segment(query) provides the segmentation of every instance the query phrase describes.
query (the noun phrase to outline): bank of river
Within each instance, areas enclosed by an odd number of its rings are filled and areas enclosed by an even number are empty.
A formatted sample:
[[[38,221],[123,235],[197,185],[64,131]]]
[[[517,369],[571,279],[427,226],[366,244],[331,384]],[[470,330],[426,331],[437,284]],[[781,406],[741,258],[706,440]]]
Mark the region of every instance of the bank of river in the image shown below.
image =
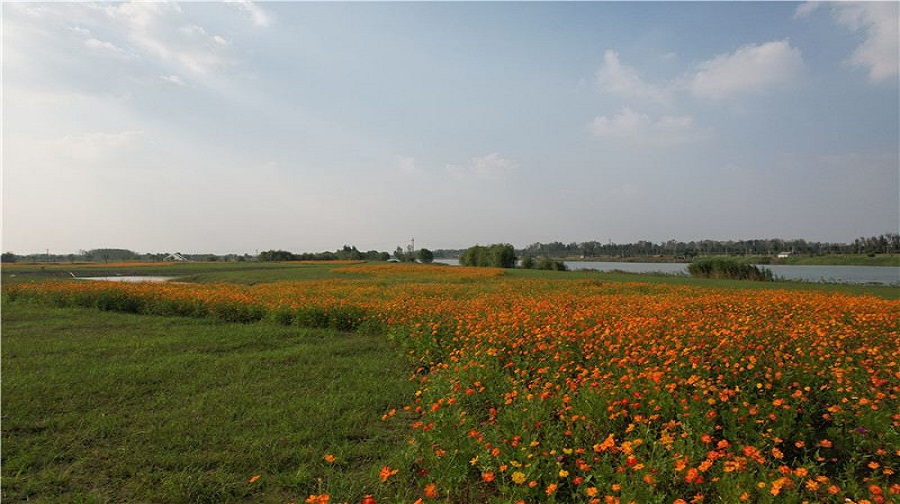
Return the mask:
[[[865,284],[896,285],[900,286],[900,267],[888,266],[856,266],[834,265],[763,265],[759,267],[770,269],[776,277],[787,280],[796,280],[814,282],[823,282]],[[688,275],[687,269],[688,263],[642,263],[620,262],[582,261],[564,261],[569,270],[621,271],[632,273],[657,273],[677,275]],[[442,260],[435,261],[446,264],[459,265],[457,260]]]

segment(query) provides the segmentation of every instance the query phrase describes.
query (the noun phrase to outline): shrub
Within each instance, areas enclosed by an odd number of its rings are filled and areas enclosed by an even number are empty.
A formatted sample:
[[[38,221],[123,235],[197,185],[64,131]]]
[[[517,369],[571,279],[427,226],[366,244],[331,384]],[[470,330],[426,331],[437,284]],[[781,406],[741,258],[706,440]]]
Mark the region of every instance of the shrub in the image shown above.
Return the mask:
[[[568,269],[564,262],[559,260],[552,259],[548,257],[540,257],[537,261],[535,265],[535,269],[543,270],[562,271],[567,271]]]
[[[739,259],[716,257],[698,259],[689,264],[688,271],[693,277],[708,278],[764,281],[771,281],[774,279],[771,270],[764,268],[760,268]]]
[[[495,267],[502,268],[514,268],[516,262],[515,251],[512,245],[508,244],[495,244],[488,246],[484,246],[476,245],[465,250],[460,258],[460,264],[464,266]]]

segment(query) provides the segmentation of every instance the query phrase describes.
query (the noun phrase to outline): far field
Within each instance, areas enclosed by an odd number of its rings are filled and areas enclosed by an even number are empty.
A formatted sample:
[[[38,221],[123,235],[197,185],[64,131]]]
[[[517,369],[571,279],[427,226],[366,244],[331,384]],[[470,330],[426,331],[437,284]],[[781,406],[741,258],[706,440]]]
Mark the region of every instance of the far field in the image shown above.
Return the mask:
[[[567,273],[376,263],[273,263],[3,265],[2,499],[6,502],[334,502],[680,502],[890,502],[900,500],[900,288],[775,282],[762,283],[590,272]],[[140,284],[79,281],[72,276],[157,275],[177,277],[178,283]]]

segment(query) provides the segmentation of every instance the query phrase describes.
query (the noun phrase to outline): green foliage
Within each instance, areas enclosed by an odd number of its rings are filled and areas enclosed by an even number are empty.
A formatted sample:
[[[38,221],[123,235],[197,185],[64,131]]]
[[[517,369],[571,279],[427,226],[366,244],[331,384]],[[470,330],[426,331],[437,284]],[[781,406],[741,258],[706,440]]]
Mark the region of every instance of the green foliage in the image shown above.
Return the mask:
[[[521,263],[521,268],[525,269],[529,269],[553,271],[568,271],[568,268],[563,261],[554,259],[544,256],[542,256],[536,259],[530,256],[526,256]]]
[[[688,265],[688,271],[693,277],[723,279],[766,281],[771,281],[774,279],[771,270],[764,268],[760,268],[747,262],[732,258],[719,257],[700,258]]]
[[[11,252],[4,252],[0,258],[0,262],[5,263],[12,263],[16,262],[17,258],[16,254],[15,254]]]
[[[460,264],[466,266],[514,268],[516,263],[515,249],[509,244],[495,244],[487,246],[476,245],[467,249],[460,257]]]
[[[393,256],[397,261],[404,262],[415,262],[415,254],[402,248],[402,247],[398,246],[395,250]]]
[[[419,260],[419,261],[425,264],[431,264],[434,260],[434,256],[433,252],[428,249],[423,248],[418,251],[417,255]]]
[[[268,262],[271,261],[288,261],[295,260],[295,255],[290,252],[282,250],[267,250],[269,251],[264,251],[259,254],[258,259],[260,261]]]

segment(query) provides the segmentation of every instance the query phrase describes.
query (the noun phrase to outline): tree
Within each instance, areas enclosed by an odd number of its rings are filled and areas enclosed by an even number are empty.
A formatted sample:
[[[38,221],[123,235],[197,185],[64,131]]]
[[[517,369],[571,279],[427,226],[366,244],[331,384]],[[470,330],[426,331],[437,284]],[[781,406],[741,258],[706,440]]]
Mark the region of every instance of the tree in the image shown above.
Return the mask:
[[[270,250],[259,253],[258,261],[290,261],[296,259],[293,253],[287,251],[281,250]]]
[[[97,261],[102,261],[106,262],[111,261],[121,261],[138,259],[138,255],[134,252],[128,249],[106,248],[101,249],[94,249],[87,252],[86,255],[90,260]]]
[[[354,246],[344,245],[341,250],[335,251],[335,258],[342,260],[360,260],[364,257],[362,253]]]
[[[465,250],[460,258],[460,264],[467,266],[514,268],[516,263],[515,249],[509,244],[494,244],[486,247],[478,245],[473,246]]]
[[[431,264],[434,260],[434,256],[433,252],[428,249],[423,248],[418,251],[418,257],[419,261],[425,264]]]
[[[0,262],[7,263],[12,263],[16,262],[17,258],[16,254],[15,254],[11,252],[4,252],[0,258]]]

